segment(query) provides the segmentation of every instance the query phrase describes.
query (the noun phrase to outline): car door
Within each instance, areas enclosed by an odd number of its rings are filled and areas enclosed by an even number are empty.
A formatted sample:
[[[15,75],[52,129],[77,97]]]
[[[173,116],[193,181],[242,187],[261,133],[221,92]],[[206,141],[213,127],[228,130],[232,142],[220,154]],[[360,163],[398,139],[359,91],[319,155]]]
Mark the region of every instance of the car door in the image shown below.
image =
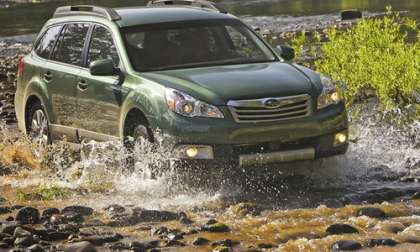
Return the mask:
[[[51,132],[55,138],[65,136],[69,141],[77,140],[77,136],[76,127],[78,118],[77,107],[77,93],[78,77],[83,65],[83,52],[90,25],[87,23],[67,23],[63,29],[55,47],[51,59],[55,65],[48,73],[53,80],[49,86],[49,92],[51,99],[53,111],[56,119],[54,124],[50,125]]]
[[[78,125],[80,138],[99,140],[101,141],[117,139],[119,132],[119,117],[120,109],[123,99],[125,93],[121,85],[119,85],[119,76],[92,76],[87,68],[79,73],[79,82],[85,83],[85,86],[77,89],[78,116],[79,120],[77,121]],[[93,61],[104,59],[112,59],[117,68],[121,62],[113,38],[111,31],[107,27],[100,25],[95,25],[92,30],[91,39],[87,52],[86,63],[87,67]]]

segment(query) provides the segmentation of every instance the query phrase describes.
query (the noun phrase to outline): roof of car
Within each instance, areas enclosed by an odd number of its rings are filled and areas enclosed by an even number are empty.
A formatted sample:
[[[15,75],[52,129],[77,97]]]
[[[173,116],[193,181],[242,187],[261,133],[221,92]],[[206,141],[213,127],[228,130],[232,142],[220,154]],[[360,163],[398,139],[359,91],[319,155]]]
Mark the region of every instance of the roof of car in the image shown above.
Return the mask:
[[[121,20],[115,21],[122,27],[133,26],[137,25],[158,23],[183,21],[194,20],[226,19],[229,18],[233,19],[234,17],[230,15],[202,8],[190,7],[182,7],[178,6],[174,7],[163,6],[161,7],[134,7],[118,8],[114,10],[121,16]]]

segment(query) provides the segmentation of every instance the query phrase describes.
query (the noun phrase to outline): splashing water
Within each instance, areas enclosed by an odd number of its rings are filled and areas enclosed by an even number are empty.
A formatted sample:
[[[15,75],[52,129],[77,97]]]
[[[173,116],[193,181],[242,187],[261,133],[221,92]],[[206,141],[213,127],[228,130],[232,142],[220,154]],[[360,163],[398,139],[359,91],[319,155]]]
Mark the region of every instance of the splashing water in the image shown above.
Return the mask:
[[[319,199],[334,191],[331,198],[357,190],[370,190],[376,186],[401,188],[400,177],[407,177],[416,183],[420,172],[420,122],[416,120],[407,122],[406,112],[398,111],[379,113],[373,104],[365,104],[360,107],[360,115],[352,120],[351,137],[352,143],[347,155],[314,161],[264,167],[259,171],[252,169],[237,169],[241,176],[231,175],[233,171],[216,173],[219,179],[228,181],[221,186],[209,190],[196,185],[192,186],[181,179],[176,170],[167,168],[155,175],[154,170],[164,168],[172,155],[172,150],[164,146],[162,139],[158,138],[157,143],[153,144],[143,141],[137,144],[131,153],[119,142],[108,142],[100,143],[92,141],[82,142],[80,150],[73,150],[63,143],[54,144],[45,151],[43,158],[38,159],[33,154],[34,146],[16,132],[2,126],[0,133],[2,137],[0,144],[0,159],[2,163],[13,167],[22,174],[29,173],[25,175],[6,179],[1,183],[13,185],[17,187],[42,185],[63,187],[75,190],[85,189],[90,193],[76,200],[101,207],[109,203],[111,196],[113,203],[141,205],[155,209],[173,206],[180,207],[188,207],[222,201],[254,200],[266,203],[274,199],[276,203],[269,203],[270,207],[301,207],[313,204],[320,204]]]

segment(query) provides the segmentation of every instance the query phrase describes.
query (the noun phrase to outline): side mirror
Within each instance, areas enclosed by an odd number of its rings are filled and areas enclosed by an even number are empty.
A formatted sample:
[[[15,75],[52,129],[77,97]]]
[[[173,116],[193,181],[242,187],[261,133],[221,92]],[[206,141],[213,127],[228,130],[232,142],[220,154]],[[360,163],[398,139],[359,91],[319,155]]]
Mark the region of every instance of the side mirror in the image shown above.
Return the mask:
[[[295,57],[295,52],[293,48],[289,45],[287,44],[282,44],[284,45],[277,46],[275,49],[275,50],[284,60],[289,61],[294,59]]]
[[[96,76],[109,76],[118,75],[118,69],[115,67],[112,59],[104,59],[102,60],[98,60],[91,62],[89,68],[91,75]]]

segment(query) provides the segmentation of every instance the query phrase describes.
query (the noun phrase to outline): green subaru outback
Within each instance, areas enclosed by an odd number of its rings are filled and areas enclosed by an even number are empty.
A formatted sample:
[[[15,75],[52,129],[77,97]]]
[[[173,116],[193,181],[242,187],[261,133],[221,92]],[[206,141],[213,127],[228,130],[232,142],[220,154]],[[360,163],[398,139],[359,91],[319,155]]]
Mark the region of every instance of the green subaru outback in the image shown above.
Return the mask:
[[[345,105],[331,79],[302,66],[290,62],[294,56],[293,49],[285,45],[274,49],[245,24],[215,3],[204,1],[164,1],[151,1],[148,6],[112,9],[93,6],[67,6],[58,8],[51,19],[46,23],[35,42],[33,51],[19,62],[17,89],[15,103],[20,130],[32,136],[34,140],[44,144],[62,140],[79,143],[85,139],[101,141],[122,140],[132,137],[155,141],[157,132],[170,139],[178,160],[227,160],[242,166],[312,159],[346,153],[348,146],[348,122]]]

